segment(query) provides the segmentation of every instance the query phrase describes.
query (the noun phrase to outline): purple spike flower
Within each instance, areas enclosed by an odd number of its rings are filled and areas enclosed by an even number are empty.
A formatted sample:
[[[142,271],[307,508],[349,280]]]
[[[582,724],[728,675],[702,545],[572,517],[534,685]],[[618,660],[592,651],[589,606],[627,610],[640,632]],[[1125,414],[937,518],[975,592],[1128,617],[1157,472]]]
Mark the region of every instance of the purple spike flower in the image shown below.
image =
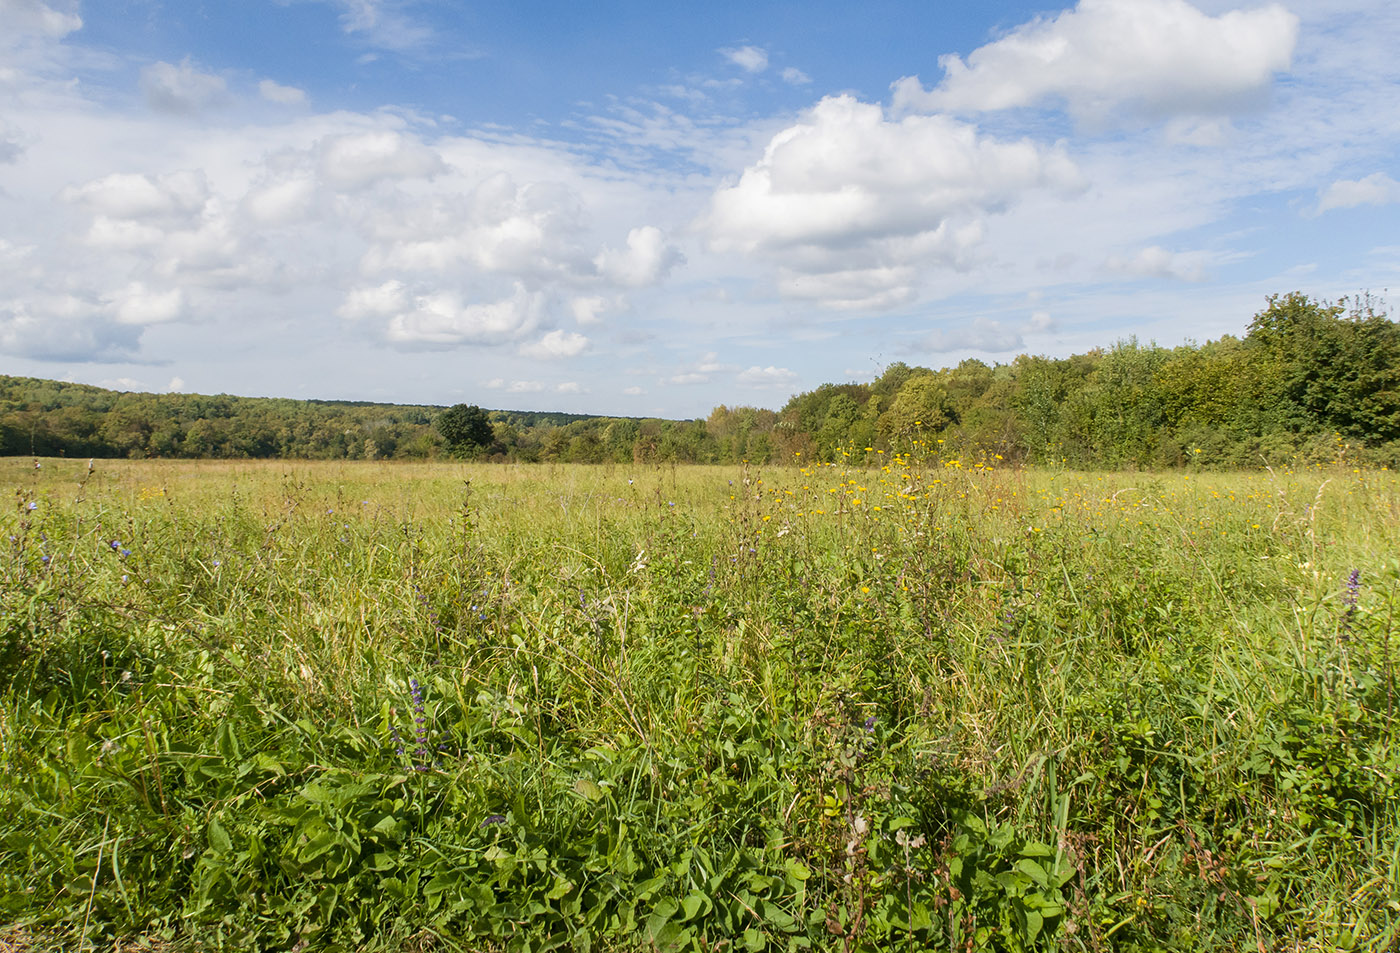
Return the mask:
[[[414,767],[416,771],[425,771],[429,770],[428,762],[430,755],[428,744],[426,717],[421,686],[416,678],[410,678],[410,688],[413,705],[417,747],[414,753]]]

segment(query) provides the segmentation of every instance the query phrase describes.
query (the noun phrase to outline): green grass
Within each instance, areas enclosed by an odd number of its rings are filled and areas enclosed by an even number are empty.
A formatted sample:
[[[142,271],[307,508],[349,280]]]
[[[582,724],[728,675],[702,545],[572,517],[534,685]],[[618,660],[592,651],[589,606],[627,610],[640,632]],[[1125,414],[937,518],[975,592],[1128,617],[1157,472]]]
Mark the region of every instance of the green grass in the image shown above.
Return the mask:
[[[0,462],[13,493],[0,568],[0,924],[72,949],[153,944],[168,949],[958,949],[1392,949],[1400,939],[1394,616],[1399,578],[1400,481],[1390,472],[1146,475],[979,469],[870,454],[859,466],[792,469],[245,463]]]

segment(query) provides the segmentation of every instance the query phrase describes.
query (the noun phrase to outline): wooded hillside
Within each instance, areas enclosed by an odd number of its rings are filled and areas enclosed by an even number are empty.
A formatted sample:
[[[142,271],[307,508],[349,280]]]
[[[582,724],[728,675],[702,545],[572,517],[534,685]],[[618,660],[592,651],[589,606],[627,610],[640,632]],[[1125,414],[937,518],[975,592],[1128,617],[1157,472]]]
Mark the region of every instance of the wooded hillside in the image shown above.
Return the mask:
[[[1007,364],[989,365],[975,359],[938,370],[895,362],[871,383],[826,384],[792,397],[781,411],[720,405],[704,420],[665,420],[490,410],[491,441],[481,447],[447,443],[436,425],[441,407],[200,395],[127,393],[32,378],[0,377],[0,455],[354,459],[425,459],[456,453],[494,460],[582,462],[756,462],[835,461],[847,454],[920,448],[972,459],[1115,468],[1158,468],[1188,464],[1229,467],[1348,458],[1384,465],[1400,466],[1400,327],[1369,297],[1326,304],[1297,293],[1272,297],[1243,337],[1165,348],[1132,340],[1064,359],[1022,355]]]

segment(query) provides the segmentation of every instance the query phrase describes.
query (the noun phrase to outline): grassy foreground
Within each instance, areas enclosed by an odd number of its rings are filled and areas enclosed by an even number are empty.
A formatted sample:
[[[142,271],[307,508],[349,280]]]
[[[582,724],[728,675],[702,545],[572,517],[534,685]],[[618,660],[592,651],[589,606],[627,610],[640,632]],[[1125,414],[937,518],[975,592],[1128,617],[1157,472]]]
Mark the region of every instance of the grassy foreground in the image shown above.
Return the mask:
[[[983,470],[872,455],[868,467],[788,469],[225,463],[0,462],[8,487],[0,577],[0,918],[0,936],[79,948],[382,950],[1391,949],[1400,943],[1400,816],[1395,687],[1400,481],[1389,472],[1167,476]]]

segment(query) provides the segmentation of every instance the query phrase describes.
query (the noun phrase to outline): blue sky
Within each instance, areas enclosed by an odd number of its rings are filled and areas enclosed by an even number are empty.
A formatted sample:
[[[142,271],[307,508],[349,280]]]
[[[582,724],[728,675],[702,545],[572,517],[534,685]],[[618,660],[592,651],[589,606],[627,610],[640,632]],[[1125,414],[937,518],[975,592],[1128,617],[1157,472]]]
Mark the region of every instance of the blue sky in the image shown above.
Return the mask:
[[[1081,352],[1133,335],[1167,345],[1242,333],[1269,294],[1300,290],[1320,298],[1389,290],[1400,271],[1400,9],[1379,0],[1305,0],[1260,4],[1175,0],[1084,0],[1063,7],[1006,3],[487,3],[396,0],[0,0],[0,371],[136,389],[443,403],[636,415],[702,416],[718,403],[774,406],[823,382],[868,379],[893,360],[934,366]]]

